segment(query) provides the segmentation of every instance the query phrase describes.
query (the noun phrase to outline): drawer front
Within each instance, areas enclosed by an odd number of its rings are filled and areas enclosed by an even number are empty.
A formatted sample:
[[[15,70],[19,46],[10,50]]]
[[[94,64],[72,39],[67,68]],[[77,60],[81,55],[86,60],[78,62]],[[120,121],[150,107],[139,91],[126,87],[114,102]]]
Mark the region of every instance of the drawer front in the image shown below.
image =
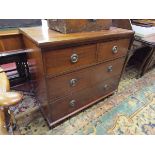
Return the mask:
[[[102,81],[112,77],[116,75],[120,75],[121,73],[121,72],[125,58],[119,58],[121,59],[116,59],[116,60],[104,63],[91,67],[77,71],[64,75],[48,79],[47,82],[49,98],[53,100],[55,100],[64,96],[71,92],[75,92],[80,90],[83,89],[93,86],[98,83]]]
[[[96,62],[96,53],[97,45],[93,44],[94,45],[88,45],[74,48],[70,48],[59,50],[57,50],[45,52],[44,53],[43,57],[44,57],[45,66],[47,75],[51,75],[58,74],[68,71],[73,70],[80,67],[87,66]]]
[[[101,82],[97,85],[93,87],[90,87],[81,91],[73,93],[66,97],[62,99],[55,101],[57,102],[52,102],[50,103],[51,113],[51,119],[52,121],[56,121],[77,110],[87,105],[101,97],[106,95],[111,92],[117,89],[119,78],[119,76],[115,76],[109,80],[103,81]]]
[[[126,55],[128,50],[130,40],[128,39],[123,39],[121,40],[112,41],[108,42],[101,43],[97,46],[99,46],[98,49],[98,61],[111,60],[116,58],[121,57]]]

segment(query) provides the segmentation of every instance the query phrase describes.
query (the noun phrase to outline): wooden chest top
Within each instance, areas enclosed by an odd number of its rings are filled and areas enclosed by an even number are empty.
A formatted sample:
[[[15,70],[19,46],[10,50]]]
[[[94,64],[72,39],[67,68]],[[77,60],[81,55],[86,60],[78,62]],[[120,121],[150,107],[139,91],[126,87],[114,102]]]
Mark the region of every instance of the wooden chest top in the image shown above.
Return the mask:
[[[123,29],[114,27],[110,27],[110,29],[109,30],[105,30],[94,32],[86,32],[70,34],[63,34],[59,32],[54,31],[44,27],[31,27],[29,28],[20,28],[19,31],[30,39],[38,46],[40,47],[57,46],[66,44],[70,44],[78,42],[96,41],[104,39],[117,38],[121,38],[125,37],[126,38],[132,35],[133,35],[134,32],[130,30]]]

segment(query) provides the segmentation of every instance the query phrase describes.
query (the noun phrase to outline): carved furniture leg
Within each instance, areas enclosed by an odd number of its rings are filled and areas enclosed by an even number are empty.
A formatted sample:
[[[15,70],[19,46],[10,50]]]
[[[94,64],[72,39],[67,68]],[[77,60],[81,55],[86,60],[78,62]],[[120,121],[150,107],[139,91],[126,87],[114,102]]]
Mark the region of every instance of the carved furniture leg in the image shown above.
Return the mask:
[[[133,51],[132,53],[128,54],[127,58],[126,58],[123,70],[124,73],[124,69],[125,70],[128,63],[133,54]]]
[[[138,70],[137,78],[140,78],[143,74],[143,70],[148,60],[152,54],[154,50],[154,48],[152,48],[149,52],[149,53],[145,58],[141,66],[140,67],[139,72]]]
[[[152,49],[153,53],[152,51],[150,57],[149,56],[147,63],[146,61],[146,65],[145,65],[141,74],[143,76],[147,71],[147,69],[148,71],[151,65],[151,62],[152,64],[154,59],[155,53],[155,48]]]
[[[8,133],[10,134],[14,134],[14,130],[16,129],[16,122],[15,117],[13,113],[14,112],[10,110],[9,107],[1,107],[0,110],[0,135],[7,135]]]
[[[5,108],[5,121],[6,127],[7,129],[10,134],[13,134],[13,132],[16,128],[16,124],[15,117],[14,118],[13,110],[12,112],[9,108]]]
[[[7,128],[5,122],[5,113],[3,108],[0,108],[0,135],[7,135],[8,133]]]

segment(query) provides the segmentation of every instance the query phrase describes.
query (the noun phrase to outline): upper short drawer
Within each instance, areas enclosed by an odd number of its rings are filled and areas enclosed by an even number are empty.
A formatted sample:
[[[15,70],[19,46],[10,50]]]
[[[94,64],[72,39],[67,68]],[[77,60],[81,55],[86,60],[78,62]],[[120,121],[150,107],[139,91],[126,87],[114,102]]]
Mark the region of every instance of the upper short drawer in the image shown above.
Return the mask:
[[[43,56],[45,64],[45,67],[47,75],[51,75],[58,74],[68,71],[73,70],[80,67],[87,66],[96,62],[96,53],[97,45],[95,44],[91,45],[87,45],[73,48],[69,48],[58,50],[56,50],[44,52]]]
[[[128,50],[130,40],[128,39],[120,39],[122,40],[108,41],[110,42],[99,43],[98,52],[98,61],[111,60],[116,58],[121,57],[126,55]]]

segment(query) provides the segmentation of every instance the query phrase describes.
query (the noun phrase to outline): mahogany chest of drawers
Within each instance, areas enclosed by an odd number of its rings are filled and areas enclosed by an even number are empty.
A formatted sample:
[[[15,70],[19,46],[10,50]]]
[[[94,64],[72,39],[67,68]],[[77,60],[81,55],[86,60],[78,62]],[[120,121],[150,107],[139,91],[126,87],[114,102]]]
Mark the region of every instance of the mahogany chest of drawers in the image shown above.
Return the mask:
[[[130,43],[130,41],[133,36],[133,31],[117,28],[111,27],[110,30],[106,30],[95,32],[89,32],[69,34],[62,34],[58,32],[48,29],[44,29],[40,27],[34,28],[24,28],[19,30],[23,35],[23,39],[25,44],[25,48],[28,49],[28,60],[31,74],[31,78],[34,83],[36,95],[40,104],[41,109],[50,127],[56,124],[78,112],[86,108],[107,96],[111,94],[117,90],[118,84],[120,79]]]

